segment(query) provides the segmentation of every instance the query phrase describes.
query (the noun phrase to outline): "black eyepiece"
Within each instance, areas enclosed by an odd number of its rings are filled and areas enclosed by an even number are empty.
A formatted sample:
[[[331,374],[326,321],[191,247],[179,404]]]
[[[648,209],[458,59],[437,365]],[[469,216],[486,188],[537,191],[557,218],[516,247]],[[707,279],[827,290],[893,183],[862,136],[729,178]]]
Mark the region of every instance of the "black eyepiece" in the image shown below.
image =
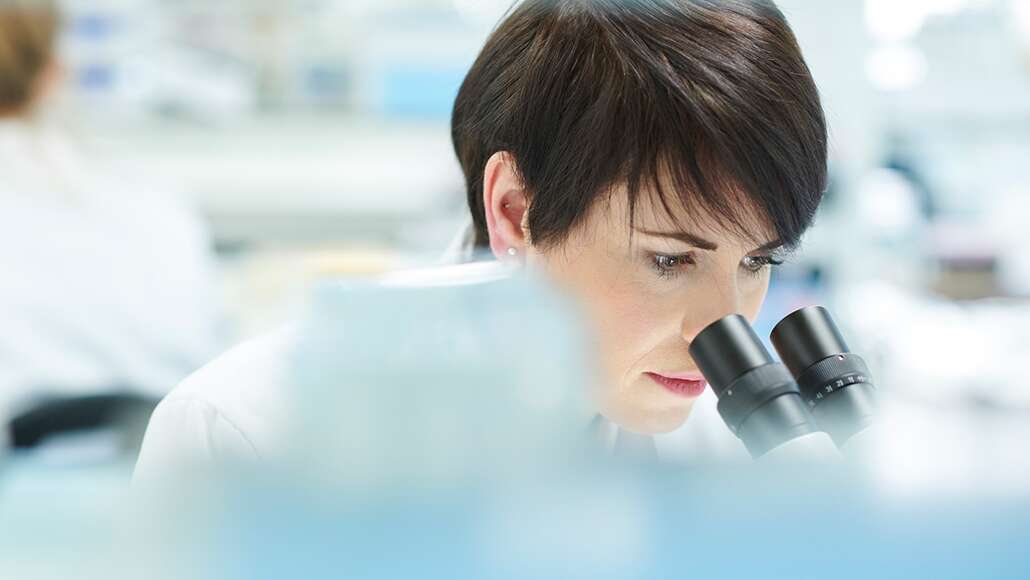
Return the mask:
[[[873,424],[876,413],[876,392],[868,367],[862,358],[852,353],[827,310],[821,307],[808,307],[793,313],[778,324],[770,335],[772,343],[798,384],[801,394],[821,427],[829,433],[839,447],[843,447],[856,435],[864,431]]]
[[[713,323],[696,336],[690,347],[690,352],[699,369],[718,395],[737,379],[751,370],[774,362],[746,319],[739,315],[732,315]]]
[[[842,335],[825,308],[816,306],[798,310],[777,324],[771,335],[771,341],[788,369],[796,376],[815,363],[826,358],[850,351]]]
[[[774,361],[745,318],[738,315],[731,315],[710,325],[695,337],[690,347],[691,355],[719,399],[717,408],[725,423],[743,442],[753,456],[757,458],[795,440],[819,432],[816,422],[802,400],[797,384],[783,365]]]

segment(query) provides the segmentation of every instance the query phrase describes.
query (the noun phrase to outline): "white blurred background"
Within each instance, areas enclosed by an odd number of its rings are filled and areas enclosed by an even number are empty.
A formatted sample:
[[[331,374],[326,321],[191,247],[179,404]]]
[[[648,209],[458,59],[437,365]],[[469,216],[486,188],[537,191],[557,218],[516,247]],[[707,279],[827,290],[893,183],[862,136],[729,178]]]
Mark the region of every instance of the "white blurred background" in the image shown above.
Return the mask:
[[[506,0],[392,0],[222,1],[69,0],[62,51],[69,73],[61,113],[83,131],[95,154],[164,185],[197,206],[213,235],[215,247],[226,269],[235,334],[247,336],[267,326],[283,281],[296,277],[297,255],[371,250],[428,254],[444,246],[464,213],[463,184],[450,147],[448,117],[455,90],[492,26],[508,7]],[[833,284],[848,276],[890,273],[915,289],[951,299],[1030,295],[1030,265],[1019,219],[1026,214],[1026,155],[1030,150],[1030,5],[1022,0],[911,0],[904,2],[786,0],[780,3],[797,31],[824,96],[832,131],[834,185],[821,222],[838,224],[836,231],[812,233],[834,239],[804,257]],[[869,239],[903,248],[905,264],[856,264],[873,260]]]

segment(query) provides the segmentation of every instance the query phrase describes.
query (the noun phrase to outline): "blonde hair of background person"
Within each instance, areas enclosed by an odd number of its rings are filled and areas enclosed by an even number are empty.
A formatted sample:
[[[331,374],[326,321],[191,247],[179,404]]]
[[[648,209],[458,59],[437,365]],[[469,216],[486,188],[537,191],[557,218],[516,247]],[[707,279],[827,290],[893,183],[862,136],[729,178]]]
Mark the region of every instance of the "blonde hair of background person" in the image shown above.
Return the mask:
[[[55,82],[58,71],[55,47],[61,21],[59,14],[51,2],[42,0],[0,0],[0,116],[5,117],[30,113],[33,107]]]

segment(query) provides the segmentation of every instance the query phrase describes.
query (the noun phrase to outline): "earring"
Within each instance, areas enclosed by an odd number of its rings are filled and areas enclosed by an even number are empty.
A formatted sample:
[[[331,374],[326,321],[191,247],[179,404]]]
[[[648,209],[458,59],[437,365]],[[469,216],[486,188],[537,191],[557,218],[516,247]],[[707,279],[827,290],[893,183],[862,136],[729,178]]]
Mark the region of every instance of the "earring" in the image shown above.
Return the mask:
[[[509,247],[507,251],[508,255],[513,257],[518,255],[518,251],[517,249],[513,247]]]

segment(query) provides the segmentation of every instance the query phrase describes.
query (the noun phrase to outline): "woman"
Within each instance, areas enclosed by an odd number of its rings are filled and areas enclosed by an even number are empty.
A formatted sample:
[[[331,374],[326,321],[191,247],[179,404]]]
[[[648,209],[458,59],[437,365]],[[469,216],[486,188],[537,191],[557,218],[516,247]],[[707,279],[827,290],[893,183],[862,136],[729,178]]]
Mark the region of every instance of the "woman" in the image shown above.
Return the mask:
[[[47,101],[62,79],[55,48],[59,32],[59,16],[51,3],[40,1],[0,0],[0,259],[4,273],[0,301],[0,418],[46,417],[40,430],[21,420],[14,423],[13,444],[27,446],[65,422],[82,423],[82,416],[40,415],[40,405],[71,397],[133,394],[151,400],[162,396],[218,350],[214,281],[207,238],[197,218],[172,201],[143,188],[128,185],[123,176],[109,175],[86,162],[68,138],[47,123]]]
[[[525,0],[512,11],[491,36],[458,93],[452,123],[455,150],[464,171],[473,226],[467,238],[470,247],[488,248],[498,260],[531,263],[584,304],[597,332],[609,385],[599,401],[600,414],[627,431],[645,434],[667,433],[683,425],[705,386],[687,349],[694,335],[714,320],[735,312],[754,320],[764,300],[772,267],[798,243],[817,210],[826,182],[827,131],[816,87],[785,18],[771,1],[633,0]],[[215,386],[222,382],[254,379],[264,385],[281,367],[239,374],[258,359],[275,360],[281,341],[245,347],[191,381],[162,405],[151,424],[139,470],[150,471],[167,456],[192,452],[173,440],[172,433],[188,433],[210,454],[217,445],[260,456],[260,420],[270,403],[254,401],[241,411],[239,393]],[[247,388],[267,394],[271,388]]]

